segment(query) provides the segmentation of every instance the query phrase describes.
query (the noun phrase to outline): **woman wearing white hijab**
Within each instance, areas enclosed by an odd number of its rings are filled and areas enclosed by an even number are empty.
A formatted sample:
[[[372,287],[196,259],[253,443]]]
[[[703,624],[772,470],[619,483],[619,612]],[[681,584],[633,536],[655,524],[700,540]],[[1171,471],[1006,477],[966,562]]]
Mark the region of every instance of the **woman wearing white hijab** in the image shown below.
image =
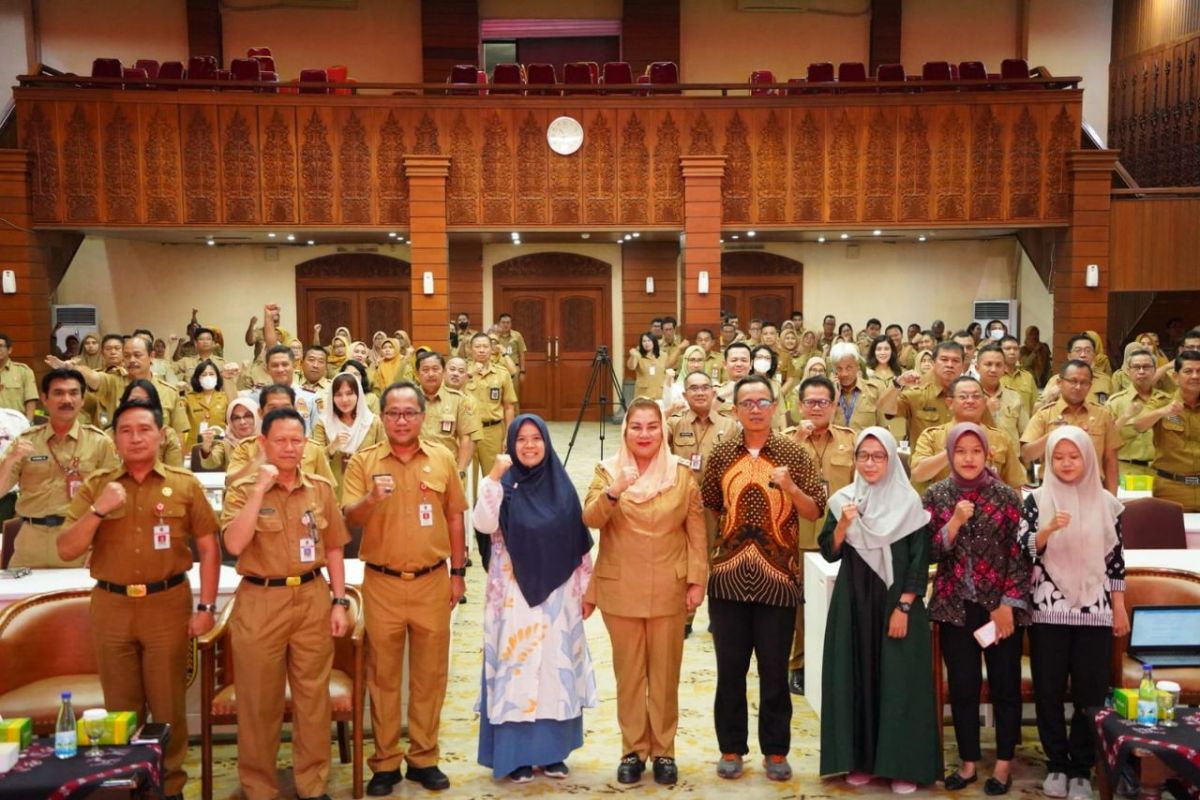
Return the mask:
[[[846,773],[850,786],[862,786],[876,777],[890,779],[893,792],[905,795],[940,778],[942,769],[931,670],[931,634],[923,599],[928,576],[931,519],[901,466],[894,437],[883,427],[864,428],[855,441],[855,481],[830,496],[826,521],[817,541],[826,560],[841,562],[828,614],[823,664],[820,774]]]
[[[226,408],[226,424],[221,439],[217,440],[214,434],[201,437],[201,466],[208,470],[221,470],[226,468],[233,452],[243,441],[257,437],[261,424],[258,401],[250,398],[239,397],[232,400]]]
[[[1046,448],[1048,464],[1043,484],[1026,499],[1023,510],[1022,545],[1033,559],[1030,653],[1038,731],[1047,759],[1048,774],[1042,789],[1047,797],[1092,798],[1090,777],[1095,758],[1094,728],[1083,708],[1102,706],[1108,691],[1113,638],[1129,633],[1129,620],[1124,601],[1125,575],[1119,516],[1124,505],[1102,487],[1094,449],[1086,430],[1065,424],[1050,433]],[[1068,735],[1064,706],[1068,677],[1074,711]]]
[[[387,440],[380,418],[369,409],[366,397],[357,374],[353,372],[343,372],[335,376],[329,388],[331,402],[324,403],[324,408],[313,430],[312,441],[323,449],[330,462],[331,469],[336,480],[336,494],[341,500],[345,466],[351,456],[363,449]]]

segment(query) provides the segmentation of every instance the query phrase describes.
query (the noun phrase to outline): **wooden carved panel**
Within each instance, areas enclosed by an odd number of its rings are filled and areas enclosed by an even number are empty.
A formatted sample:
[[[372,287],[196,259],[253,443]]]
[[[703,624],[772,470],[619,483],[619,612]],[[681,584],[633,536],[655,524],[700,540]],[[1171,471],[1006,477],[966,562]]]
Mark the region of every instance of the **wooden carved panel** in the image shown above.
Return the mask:
[[[413,153],[422,155],[441,154],[438,138],[438,128],[430,113],[424,113],[416,129],[416,140]]]
[[[899,177],[900,221],[905,222],[926,220],[930,218],[931,177],[930,173],[931,151],[925,114],[920,108],[914,108],[903,118],[903,125],[900,154]]]
[[[798,223],[819,222],[824,218],[825,151],[824,122],[825,116],[823,112],[818,115],[811,109],[796,113],[794,119],[799,116],[799,122],[793,125],[793,179],[792,190],[794,207],[793,221]]]
[[[759,133],[756,160],[755,190],[757,194],[757,216],[760,223],[784,223],[787,217],[788,155],[784,128],[778,115],[772,110]]]
[[[730,223],[750,223],[750,204],[752,188],[752,157],[749,139],[749,132],[741,114],[735,111],[726,127],[724,151],[726,158],[724,175],[722,179],[723,221]]]
[[[145,218],[148,223],[177,224],[180,220],[179,206],[181,189],[179,179],[179,156],[180,144],[178,115],[173,107],[165,105],[153,106],[143,106],[141,115],[143,150],[142,156],[144,165],[143,176],[145,199]]]
[[[683,224],[682,206],[683,190],[680,162],[681,149],[680,142],[680,131],[671,113],[667,112],[657,131],[653,160],[654,166],[654,222],[661,224]]]
[[[836,111],[830,138],[828,173],[829,197],[829,220],[835,222],[856,221],[859,190],[858,166],[859,162],[858,128],[848,111],[844,110]]]
[[[330,123],[331,113],[326,109],[313,109],[306,114],[302,110],[302,135],[300,153],[301,221],[312,223],[333,223],[334,180],[333,151],[330,141]]]
[[[21,145],[32,157],[31,189],[33,218],[38,221],[56,221],[59,217],[59,180],[60,176],[57,140],[54,132],[55,124],[55,106],[51,103],[35,103],[30,105],[28,114],[22,121],[23,134]]]
[[[581,185],[582,149],[568,156],[553,153],[549,154],[549,182],[551,213],[551,224],[577,224],[581,221],[580,189]]]
[[[105,219],[114,222],[130,223],[139,221],[138,205],[140,197],[138,159],[136,107],[123,108],[119,105],[104,104],[101,108],[102,129],[103,187]]]
[[[1064,219],[1068,216],[1070,189],[1067,170],[1067,154],[1077,140],[1078,134],[1076,125],[1063,104],[1055,116],[1051,126],[1046,161],[1046,205],[1045,216],[1050,219]]]
[[[978,220],[997,219],[1002,216],[1002,185],[1004,170],[1003,125],[990,106],[983,106],[975,109],[971,141],[971,217]]]
[[[478,160],[475,150],[473,130],[464,113],[460,111],[455,117],[450,134],[450,153],[451,157],[447,192],[448,220],[449,224],[465,224],[474,223],[477,218],[478,192]]]
[[[190,106],[184,127],[183,168],[185,223],[215,223],[217,219],[218,188],[217,169],[218,165],[215,135],[215,109],[207,106]]]
[[[615,209],[616,193],[616,157],[613,126],[609,114],[601,112],[593,114],[587,128],[583,148],[585,219],[586,223],[614,223],[616,219]]]
[[[713,128],[705,112],[701,111],[694,121],[690,131],[690,142],[688,155],[707,155],[717,153],[716,149]]]
[[[371,207],[372,181],[371,153],[367,138],[367,131],[359,114],[352,109],[340,128],[338,152],[338,173],[340,217],[343,224],[370,224],[372,220]]]
[[[893,110],[878,108],[871,116],[867,134],[866,161],[864,176],[865,187],[864,220],[875,222],[891,221],[895,219],[896,185],[896,117]]]
[[[389,111],[381,127],[379,150],[376,164],[379,193],[379,219],[382,224],[407,222],[409,215],[409,185],[402,158],[406,154],[404,129],[394,111]]]
[[[263,135],[262,156],[262,192],[264,204],[264,222],[294,224],[296,220],[296,196],[297,192],[295,130],[295,114],[291,109],[283,110],[277,108],[269,110],[264,109],[260,119],[260,129]]]
[[[967,149],[965,124],[959,109],[950,109],[944,116],[939,127],[938,146],[939,156],[935,177],[936,206],[935,218],[940,221],[961,221],[967,219]]]
[[[1028,107],[1023,105],[1012,132],[1011,153],[1009,160],[1008,192],[1009,202],[1008,217],[1014,219],[1038,219],[1042,179],[1042,147],[1039,128]]]
[[[511,258],[498,263],[493,268],[494,279],[511,278],[540,278],[550,281],[568,276],[572,278],[585,277],[600,277],[607,279],[610,275],[612,267],[609,263],[587,256],[572,253],[552,252],[542,252]]]
[[[547,158],[559,158],[551,153],[545,143],[543,122],[530,110],[525,115],[519,128],[516,179],[516,219],[517,223],[542,224],[546,223],[547,207]]]
[[[649,222],[650,155],[646,142],[646,129],[635,111],[628,118],[623,128],[622,135],[619,181],[620,199],[620,222],[628,224],[643,224]]]
[[[529,349],[534,352],[544,352],[546,347],[547,332],[546,325],[546,300],[540,297],[524,296],[513,301],[510,311],[512,316],[514,329],[519,329],[523,336]]]
[[[64,191],[66,209],[65,217],[67,222],[84,221],[96,221],[99,217],[99,156],[97,142],[96,108],[90,104],[75,103],[66,117],[63,141]]]
[[[513,155],[508,136],[508,117],[494,111],[487,119],[485,128],[482,155],[483,224],[494,224],[507,225],[513,221],[513,200],[514,184]]]
[[[220,115],[223,127],[222,157],[224,216],[226,222],[232,224],[256,224],[259,219],[259,195],[260,189],[258,164],[256,116],[249,117],[241,108],[222,109]]]

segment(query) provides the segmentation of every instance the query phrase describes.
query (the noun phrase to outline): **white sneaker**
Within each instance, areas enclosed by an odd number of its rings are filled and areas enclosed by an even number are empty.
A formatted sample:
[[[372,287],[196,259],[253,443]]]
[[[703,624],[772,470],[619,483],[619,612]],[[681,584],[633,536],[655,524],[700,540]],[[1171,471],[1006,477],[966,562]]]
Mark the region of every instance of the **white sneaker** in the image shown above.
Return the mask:
[[[1068,800],[1094,800],[1094,795],[1092,786],[1090,780],[1083,778],[1075,778],[1070,780],[1068,794]]]
[[[905,795],[914,793],[917,788],[916,784],[908,781],[900,780],[891,780],[891,789],[894,794]]]
[[[1043,783],[1042,791],[1045,796],[1055,798],[1066,798],[1068,795],[1068,779],[1064,772],[1051,772],[1047,776]]]

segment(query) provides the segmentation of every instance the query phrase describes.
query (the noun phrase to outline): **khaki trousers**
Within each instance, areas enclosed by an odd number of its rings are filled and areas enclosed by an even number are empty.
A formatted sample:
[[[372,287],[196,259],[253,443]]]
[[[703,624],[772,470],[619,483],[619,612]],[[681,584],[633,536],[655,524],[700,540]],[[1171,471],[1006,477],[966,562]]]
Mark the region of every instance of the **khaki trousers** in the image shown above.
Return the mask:
[[[482,428],[482,439],[477,442],[473,457],[473,463],[479,471],[476,477],[485,476],[490,472],[497,455],[501,453],[505,444],[505,426],[502,421],[497,424]]]
[[[1185,512],[1200,512],[1200,486],[1189,486],[1183,483],[1166,479],[1160,476],[1156,476],[1154,481],[1153,496],[1159,498],[1176,502],[1182,505]]]
[[[64,561],[58,555],[56,543],[58,534],[64,530],[62,526],[50,527],[24,522],[14,542],[14,550],[9,567],[48,568],[82,567],[87,559],[87,553],[71,561]]]
[[[635,753],[643,760],[655,757],[675,758],[674,742],[678,724],[678,692],[683,646],[683,629],[685,613],[645,618],[626,617],[602,613],[612,644],[613,666],[617,684],[618,720],[622,735],[622,753]]]
[[[333,657],[333,643],[330,627],[330,590],[325,580],[321,576],[297,587],[263,587],[242,581],[235,594],[236,603],[230,622],[238,712],[237,740],[239,782],[248,800],[274,800],[279,794],[276,763],[285,711],[285,693],[290,686],[292,715],[293,780],[299,797],[318,797],[326,792],[331,755],[329,683]]]
[[[192,612],[192,592],[188,582],[184,582],[163,592],[138,598],[127,597],[96,588],[92,590],[90,607],[93,635],[105,705],[109,710],[133,710],[141,722],[147,719],[146,708],[154,721],[171,724],[170,738],[164,756],[164,795],[180,794],[187,779],[183,766],[188,746],[186,699],[186,680],[190,642],[187,629]]]
[[[370,569],[365,570],[363,586],[365,623],[367,638],[367,677],[375,750],[368,763],[373,772],[397,771],[404,760],[410,767],[421,768],[438,765],[440,755],[438,740],[440,717],[448,680],[450,634],[450,585],[448,571],[444,568],[412,580],[384,575]],[[400,744],[404,652],[409,643],[408,710],[409,747],[406,755]]]

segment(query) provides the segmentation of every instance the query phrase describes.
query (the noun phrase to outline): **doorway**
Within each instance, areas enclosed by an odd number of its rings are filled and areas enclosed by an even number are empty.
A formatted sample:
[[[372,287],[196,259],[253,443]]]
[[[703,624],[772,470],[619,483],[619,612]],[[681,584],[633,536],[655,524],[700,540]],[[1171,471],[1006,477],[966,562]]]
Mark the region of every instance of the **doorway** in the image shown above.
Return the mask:
[[[358,253],[328,255],[298,264],[296,270],[297,315],[299,327],[297,334],[306,344],[312,339],[313,324],[321,324],[321,343],[328,345],[337,327],[346,326],[355,338],[370,344],[373,333],[381,329],[391,336],[396,329],[407,330],[411,319],[411,270],[408,262],[378,254]]]
[[[520,410],[537,414],[548,420],[571,420],[577,418],[597,350],[602,344],[611,348],[611,266],[606,262],[580,255],[561,253],[539,253],[507,260],[492,268],[496,316],[506,311],[512,315],[514,329],[522,333],[527,345],[525,379],[520,388]],[[606,385],[606,395],[613,399],[613,390]],[[600,393],[594,391],[592,401],[597,402]]]
[[[786,257],[764,252],[726,252],[721,256],[721,306],[724,313],[737,315],[742,330],[746,330],[750,319],[756,318],[779,325],[790,317],[793,310],[803,308],[803,263]]]

